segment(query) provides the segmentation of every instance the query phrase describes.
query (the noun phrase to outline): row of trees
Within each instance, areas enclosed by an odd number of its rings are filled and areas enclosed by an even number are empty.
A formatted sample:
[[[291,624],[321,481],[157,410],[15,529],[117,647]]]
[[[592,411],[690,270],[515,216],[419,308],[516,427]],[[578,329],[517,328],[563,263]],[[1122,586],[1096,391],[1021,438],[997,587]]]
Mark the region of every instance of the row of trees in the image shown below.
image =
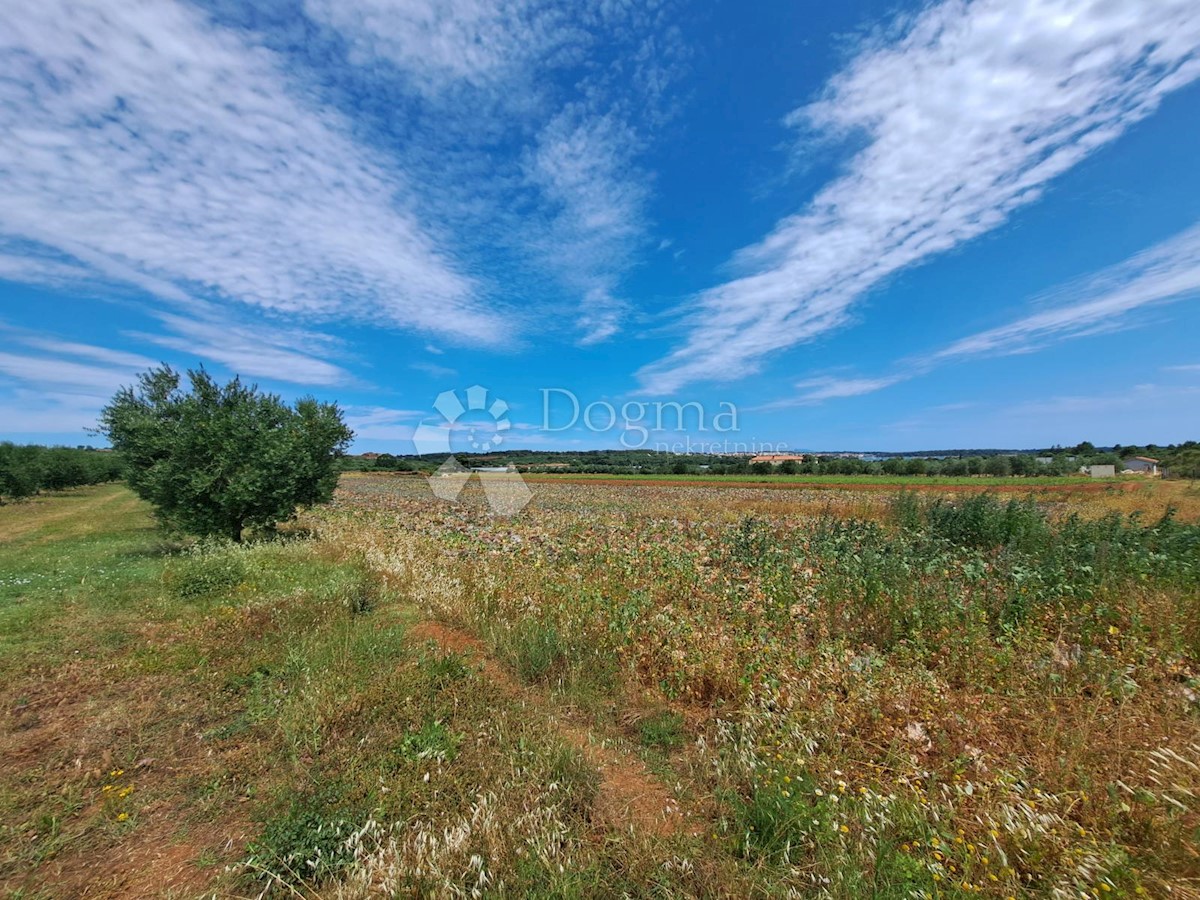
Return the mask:
[[[117,454],[85,448],[51,447],[36,445],[17,445],[10,442],[0,443],[0,502],[27,498],[43,491],[50,491],[113,481],[123,477],[123,462]]]
[[[809,455],[802,460],[788,460],[778,463],[755,461],[745,456],[679,455],[649,451],[603,451],[583,453],[515,452],[482,456],[460,455],[458,460],[468,468],[476,466],[512,465],[522,472],[667,475],[674,474],[744,475],[748,474],[809,475],[966,476],[1056,476],[1074,474],[1085,464],[1120,464],[1119,458],[1110,453],[1096,453],[1086,456],[1055,455],[1045,462],[1030,454],[991,454],[939,458],[926,456],[894,457],[878,460],[847,457]],[[410,457],[383,454],[374,459],[352,458],[347,460],[347,468],[398,471],[433,471],[443,460],[442,456]]]

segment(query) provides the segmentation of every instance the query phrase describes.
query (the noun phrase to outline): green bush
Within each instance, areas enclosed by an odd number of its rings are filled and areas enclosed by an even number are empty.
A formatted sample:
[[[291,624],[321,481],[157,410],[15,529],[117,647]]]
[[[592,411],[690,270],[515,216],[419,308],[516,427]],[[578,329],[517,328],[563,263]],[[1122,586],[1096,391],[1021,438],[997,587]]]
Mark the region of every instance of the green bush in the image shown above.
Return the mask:
[[[266,882],[268,893],[274,886],[289,886],[287,893],[295,893],[289,887],[317,882],[338,875],[346,869],[354,858],[349,841],[357,826],[336,803],[320,797],[305,797],[293,801],[283,815],[266,823],[260,837],[250,844],[244,865],[253,881]]]
[[[164,572],[164,581],[168,588],[175,596],[185,599],[191,599],[229,592],[245,581],[247,574],[247,566],[244,557],[235,548],[210,545],[201,545],[173,559]]]

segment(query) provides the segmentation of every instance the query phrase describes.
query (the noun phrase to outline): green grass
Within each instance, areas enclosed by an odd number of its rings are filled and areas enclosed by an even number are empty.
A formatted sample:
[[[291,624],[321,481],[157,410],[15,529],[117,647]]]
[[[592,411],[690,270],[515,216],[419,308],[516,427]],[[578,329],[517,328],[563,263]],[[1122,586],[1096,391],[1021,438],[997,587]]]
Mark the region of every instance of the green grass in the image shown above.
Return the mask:
[[[451,516],[415,480],[308,515],[305,531],[242,545],[164,541],[144,507],[119,485],[85,489],[0,509],[0,697],[9,718],[1,737],[0,892],[80,896],[117,882],[127,894],[367,897],[373,884],[400,896],[755,896],[902,897],[1124,895],[1195,883],[1197,818],[1200,527],[1165,517],[1092,516],[994,496],[880,498],[862,519],[853,503],[729,505],[708,491],[569,484],[567,475],[523,518],[498,520],[467,504]],[[659,835],[651,815],[621,817],[656,790],[684,802],[686,828]]]
[[[464,657],[407,636],[417,611],[356,558],[320,541],[286,537],[241,545],[164,541],[144,506],[120,486],[109,485],[0,508],[0,700],[14,715],[3,749],[15,762],[0,773],[0,893],[76,895],[134,870],[144,875],[126,886],[130,893],[321,895],[332,881],[370,880],[399,866],[401,893],[471,892],[483,878],[500,880],[514,894],[592,893],[593,886],[618,882],[629,863],[629,846],[593,841],[592,810],[598,783],[596,771],[538,710],[495,683]],[[528,628],[513,636],[513,670],[535,683],[560,667],[563,652],[557,633]],[[164,847],[181,848],[157,871]],[[466,835],[461,845],[445,838],[450,833]]]

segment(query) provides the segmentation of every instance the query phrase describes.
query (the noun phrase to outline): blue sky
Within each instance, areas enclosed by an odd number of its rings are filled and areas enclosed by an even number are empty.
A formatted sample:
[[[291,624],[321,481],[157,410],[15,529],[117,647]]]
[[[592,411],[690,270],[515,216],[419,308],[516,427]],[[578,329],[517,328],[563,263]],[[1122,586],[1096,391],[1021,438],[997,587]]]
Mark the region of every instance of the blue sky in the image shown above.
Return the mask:
[[[541,0],[293,0],[288,2],[50,0],[0,4],[0,438],[78,444],[112,390],[157,361],[237,375],[290,398],[310,393],[343,404],[361,450],[408,452],[438,393],[481,384],[508,404],[506,447],[618,447],[628,429],[571,426],[565,390],[603,426],[606,407],[652,422],[656,402],[699,403],[707,419],[735,405],[737,433],[700,433],[694,407],[679,430],[670,415],[649,442],[730,440],[811,449],[920,449],[1180,441],[1198,437],[1200,378],[1200,7],[1192,0],[992,0],[931,3],[558,3]]]

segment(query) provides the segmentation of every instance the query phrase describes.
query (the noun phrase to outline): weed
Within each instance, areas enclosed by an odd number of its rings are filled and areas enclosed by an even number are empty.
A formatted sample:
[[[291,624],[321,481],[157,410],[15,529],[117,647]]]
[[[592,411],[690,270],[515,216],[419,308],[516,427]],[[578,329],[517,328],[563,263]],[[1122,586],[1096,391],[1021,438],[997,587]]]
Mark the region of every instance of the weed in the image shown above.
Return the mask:
[[[254,881],[264,882],[268,891],[276,886],[297,886],[313,884],[337,875],[346,869],[354,857],[349,840],[360,822],[347,817],[347,811],[327,796],[306,796],[292,801],[282,815],[267,822],[258,838],[250,844],[243,864],[248,875]]]
[[[192,599],[229,593],[248,577],[244,551],[231,544],[227,545],[214,541],[201,543],[172,560],[163,573],[164,583],[174,595],[183,599]]]
[[[535,682],[547,678],[555,667],[567,657],[567,647],[555,625],[525,618],[515,624],[497,640],[501,651],[524,681]]]
[[[435,760],[443,763],[453,761],[457,754],[463,735],[450,731],[442,722],[434,720],[424,723],[420,729],[405,735],[398,749],[399,756],[408,760]]]
[[[684,719],[679,713],[669,710],[663,710],[645,718],[638,723],[639,740],[643,746],[668,751],[676,749],[681,746],[684,740]]]

